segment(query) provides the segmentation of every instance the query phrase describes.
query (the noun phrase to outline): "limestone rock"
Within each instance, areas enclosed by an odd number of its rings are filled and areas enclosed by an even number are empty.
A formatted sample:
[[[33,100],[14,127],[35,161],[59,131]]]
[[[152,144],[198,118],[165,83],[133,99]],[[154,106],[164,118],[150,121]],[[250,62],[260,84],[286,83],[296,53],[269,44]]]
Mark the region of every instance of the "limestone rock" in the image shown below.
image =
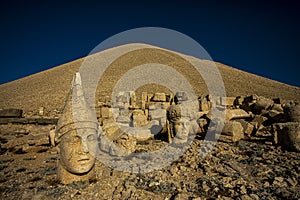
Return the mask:
[[[236,97],[222,97],[220,98],[221,104],[221,105],[226,106],[233,106],[236,99]]]
[[[154,135],[152,134],[150,129],[146,128],[141,128],[137,127],[133,128],[131,127],[127,129],[126,130],[127,134],[131,135],[132,136],[138,141],[145,141],[151,139],[155,138],[154,137]]]
[[[21,118],[23,113],[23,110],[19,109],[10,108],[8,109],[0,109],[0,118]]]
[[[240,119],[236,120],[240,123],[241,123],[242,127],[243,127],[244,133],[245,134],[249,137],[255,132],[255,126],[252,124],[242,119]]]
[[[261,130],[264,126],[264,121],[265,123],[268,119],[269,118],[259,115],[255,115],[255,116],[252,121],[255,125],[256,123],[256,128],[257,130]]]
[[[166,110],[164,109],[157,109],[155,110],[151,110],[149,111],[149,115],[151,119],[157,119],[166,118]]]
[[[271,122],[277,122],[277,123],[281,122],[285,122],[285,118],[284,113],[277,110],[272,110],[274,109],[270,110],[269,110],[266,115],[267,115],[267,117],[271,120],[273,121]]]
[[[118,139],[114,141],[118,146],[125,150],[127,150],[131,152],[134,152],[136,148],[136,139],[130,135],[126,134],[122,134]]]
[[[259,114],[259,112],[260,114],[262,110],[266,110],[270,109],[273,105],[274,103],[272,99],[270,99],[263,97],[259,97],[254,104],[254,111]]]
[[[288,122],[286,123],[277,123],[272,126],[272,130],[274,138],[274,143],[277,144],[281,145],[288,149],[294,150],[300,152],[300,123],[298,122]]]
[[[290,102],[292,103],[286,104],[285,108],[284,106],[284,111],[287,121],[294,122],[300,122],[300,106],[299,104],[295,102]]]
[[[244,131],[243,127],[240,122],[234,121],[225,121],[224,126],[222,132],[223,134],[227,135],[232,136],[232,141],[235,142],[239,141],[239,140],[244,138]]]
[[[244,97],[239,96],[235,98],[234,102],[234,106],[237,106],[238,107],[243,104],[244,100]]]
[[[148,125],[149,125],[149,123],[146,116],[142,110],[137,110],[133,111],[132,117],[133,119],[133,126],[136,127],[144,127]]]
[[[226,109],[225,112],[225,116],[226,114],[225,120],[230,121],[228,120],[235,119],[244,119],[249,118],[251,117],[249,113],[248,113],[242,109]]]
[[[199,107],[200,111],[209,111],[211,107],[211,104],[209,100],[205,97],[201,97],[199,101]]]
[[[166,94],[164,93],[155,93],[152,99],[152,101],[157,102],[166,102]]]
[[[111,113],[110,108],[106,107],[102,107],[101,110],[101,117],[105,119],[106,118],[111,118],[112,116],[112,111]]]

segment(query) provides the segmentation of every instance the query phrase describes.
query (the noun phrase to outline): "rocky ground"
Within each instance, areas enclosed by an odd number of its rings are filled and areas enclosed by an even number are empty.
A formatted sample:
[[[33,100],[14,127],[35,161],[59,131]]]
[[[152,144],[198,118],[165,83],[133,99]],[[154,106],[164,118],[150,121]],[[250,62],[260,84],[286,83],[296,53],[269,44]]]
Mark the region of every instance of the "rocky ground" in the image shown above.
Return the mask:
[[[1,134],[0,183],[0,193],[1,199],[117,199],[243,199],[300,199],[300,158],[299,153],[288,151],[279,146],[274,146],[271,141],[271,134],[266,131],[260,131],[255,135],[235,143],[231,142],[222,134],[216,145],[206,157],[200,156],[208,150],[209,142],[200,137],[196,137],[184,155],[170,165],[162,169],[143,174],[134,174],[121,172],[111,169],[97,160],[96,165],[97,174],[94,180],[90,180],[90,183],[75,183],[68,185],[61,185],[56,178],[56,165],[58,156],[55,148],[43,144],[43,150],[34,149],[23,152],[16,149],[3,149],[8,142],[5,138],[4,129],[8,134],[13,129],[16,135],[16,125],[1,125],[2,136]],[[150,140],[137,145],[137,151],[153,151],[155,147],[159,148],[167,144],[161,141]],[[36,126],[36,131],[45,132],[49,130],[51,126]],[[35,131],[32,128],[31,133],[20,137],[27,137]],[[38,142],[32,146],[39,146]]]

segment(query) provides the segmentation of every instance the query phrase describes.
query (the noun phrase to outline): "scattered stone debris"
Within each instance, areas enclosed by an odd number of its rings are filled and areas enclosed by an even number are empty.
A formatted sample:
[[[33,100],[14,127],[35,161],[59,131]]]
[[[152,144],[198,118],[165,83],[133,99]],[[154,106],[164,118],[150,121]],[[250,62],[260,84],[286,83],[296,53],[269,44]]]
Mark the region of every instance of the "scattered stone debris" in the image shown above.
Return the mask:
[[[58,151],[52,146],[54,142],[53,137],[54,125],[58,122],[48,123],[36,123],[28,119],[58,119],[63,111],[50,111],[41,106],[37,111],[27,112],[11,121],[12,117],[0,117],[0,121],[7,120],[0,124],[0,194],[2,199],[67,199],[193,199],[300,199],[300,190],[299,123],[299,105],[296,101],[288,102],[278,99],[271,99],[255,95],[223,98],[207,96],[198,97],[198,108],[196,118],[192,121],[196,123],[196,135],[189,147],[182,156],[166,167],[146,173],[130,173],[120,172],[103,164],[100,159],[95,161],[95,176],[86,182],[77,182],[67,185],[62,185],[57,176]],[[143,93],[140,103],[133,92],[122,92],[116,100],[103,97],[99,99],[96,110],[99,124],[103,134],[100,138],[100,149],[115,156],[116,160],[128,157],[131,153],[148,152],[154,152],[170,144],[176,135],[172,130],[172,125],[167,116],[169,106],[181,104],[189,100],[183,92],[177,95],[159,93],[153,94]],[[209,124],[213,128],[214,119],[211,119],[211,109],[225,109],[224,127],[218,141],[214,147],[210,147],[212,141],[205,139],[208,135],[207,131]],[[215,99],[216,104],[211,103],[211,99]]]

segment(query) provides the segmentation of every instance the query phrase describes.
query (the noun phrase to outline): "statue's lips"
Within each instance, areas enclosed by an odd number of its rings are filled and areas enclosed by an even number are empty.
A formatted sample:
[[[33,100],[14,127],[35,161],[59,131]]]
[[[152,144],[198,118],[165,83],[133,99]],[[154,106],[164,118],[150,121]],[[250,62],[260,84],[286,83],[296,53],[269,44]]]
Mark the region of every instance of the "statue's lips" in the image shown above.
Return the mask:
[[[83,163],[90,161],[90,158],[86,157],[79,159],[78,162]]]

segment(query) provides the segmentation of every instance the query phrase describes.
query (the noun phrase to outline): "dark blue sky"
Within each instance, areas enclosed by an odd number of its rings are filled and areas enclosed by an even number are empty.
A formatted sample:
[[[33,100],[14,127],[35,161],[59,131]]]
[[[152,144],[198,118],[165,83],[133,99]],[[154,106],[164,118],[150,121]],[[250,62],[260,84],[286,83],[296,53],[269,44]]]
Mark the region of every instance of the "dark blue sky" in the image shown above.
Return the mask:
[[[213,59],[239,69],[296,86],[300,86],[299,69],[298,61],[300,54],[299,48],[300,44],[300,7],[296,1],[192,1],[177,0],[163,2],[155,1],[115,1],[111,3],[98,1],[26,1],[7,1],[0,2],[0,19],[1,63],[0,84],[20,78],[85,56],[97,45],[109,37],[126,30],[141,27],[162,27],[172,29],[188,35],[204,47]]]

